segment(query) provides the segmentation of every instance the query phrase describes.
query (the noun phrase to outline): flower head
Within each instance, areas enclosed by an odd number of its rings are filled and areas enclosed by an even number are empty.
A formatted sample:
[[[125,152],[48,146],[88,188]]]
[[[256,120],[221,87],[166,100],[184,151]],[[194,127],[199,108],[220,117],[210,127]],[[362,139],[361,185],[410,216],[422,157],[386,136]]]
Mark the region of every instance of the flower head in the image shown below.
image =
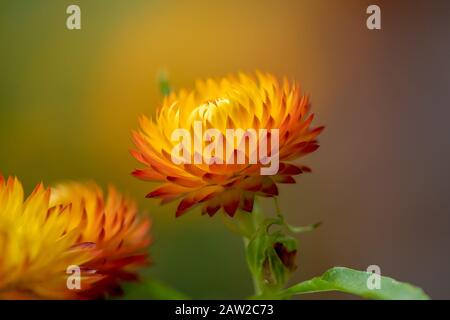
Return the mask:
[[[145,260],[142,249],[148,244],[147,230],[149,223],[140,221],[135,216],[134,206],[113,192],[105,201],[98,187],[77,185],[78,190],[70,186],[57,187],[56,192],[39,184],[25,201],[23,187],[17,178],[10,178],[6,181],[0,175],[0,298],[29,299],[43,298],[54,299],[77,299],[98,298],[118,287],[118,280],[125,279],[124,274],[131,275],[133,270]],[[67,271],[72,265],[80,268],[80,288],[68,288],[68,276]]]
[[[209,79],[197,82],[194,90],[190,91],[182,90],[177,93],[172,93],[165,98],[154,119],[149,119],[143,115],[140,119],[140,131],[132,133],[137,150],[132,151],[133,156],[143,164],[144,168],[133,171],[133,175],[144,180],[164,183],[149,193],[146,197],[162,199],[163,203],[180,199],[176,215],[180,216],[192,207],[202,204],[202,212],[212,216],[221,208],[232,217],[239,208],[251,213],[255,196],[273,197],[278,195],[277,183],[295,183],[293,176],[310,171],[308,167],[295,165],[290,162],[318,149],[317,137],[324,127],[311,128],[313,115],[309,113],[310,105],[306,96],[302,96],[298,85],[292,84],[285,80],[281,83],[272,75],[256,73],[256,77],[244,74],[229,76],[220,80]]]
[[[148,263],[147,248],[151,241],[148,232],[150,225],[150,221],[139,216],[134,202],[118,193],[115,188],[109,186],[108,195],[104,196],[102,190],[95,184],[66,183],[57,186],[52,190],[51,205],[64,205],[71,204],[72,210],[71,222],[84,221],[83,229],[78,231],[76,243],[85,244],[92,244],[97,253],[85,266],[87,270],[94,270],[98,274],[102,274],[102,279],[90,290],[83,294],[93,299],[107,292],[113,294],[120,293],[119,281],[137,280],[136,270]]]

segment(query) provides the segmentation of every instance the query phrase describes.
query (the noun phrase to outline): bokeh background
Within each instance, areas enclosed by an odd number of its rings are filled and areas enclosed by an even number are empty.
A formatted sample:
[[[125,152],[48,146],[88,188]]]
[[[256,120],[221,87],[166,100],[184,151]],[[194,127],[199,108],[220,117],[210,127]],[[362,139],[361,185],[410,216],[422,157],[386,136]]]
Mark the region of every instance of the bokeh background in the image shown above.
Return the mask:
[[[152,115],[160,100],[157,80],[159,72],[166,71],[174,88],[191,87],[196,79],[209,76],[218,77],[238,71],[263,70],[298,80],[311,96],[317,123],[326,125],[319,151],[303,160],[315,170],[313,174],[301,177],[296,185],[281,188],[281,207],[291,223],[300,225],[323,221],[323,226],[314,232],[300,236],[299,269],[293,281],[299,281],[322,273],[331,266],[342,265],[364,270],[371,264],[379,265],[383,274],[421,286],[434,299],[450,298],[450,204],[449,187],[450,55],[448,1],[284,0],[173,1],[53,0],[26,1],[0,0],[0,170],[5,175],[17,175],[30,191],[40,180],[49,185],[62,180],[95,180],[105,187],[110,182],[135,198],[144,212],[152,216],[154,241],[151,251],[153,266],[144,272],[144,279],[159,279],[194,298],[242,298],[251,294],[252,286],[244,258],[242,241],[225,228],[219,216],[208,218],[194,212],[175,220],[173,204],[163,207],[143,197],[152,186],[131,177],[130,172],[139,165],[127,152],[133,147],[129,132],[138,126],[137,119],[140,114]],[[375,3],[382,8],[382,31],[368,31],[365,25],[367,5]],[[79,4],[82,12],[82,30],[70,31],[65,28],[66,9],[69,4]],[[128,297],[146,298],[145,289],[128,286]],[[312,298],[350,298],[344,295],[321,294]],[[269,202],[263,202],[266,211],[274,210]]]

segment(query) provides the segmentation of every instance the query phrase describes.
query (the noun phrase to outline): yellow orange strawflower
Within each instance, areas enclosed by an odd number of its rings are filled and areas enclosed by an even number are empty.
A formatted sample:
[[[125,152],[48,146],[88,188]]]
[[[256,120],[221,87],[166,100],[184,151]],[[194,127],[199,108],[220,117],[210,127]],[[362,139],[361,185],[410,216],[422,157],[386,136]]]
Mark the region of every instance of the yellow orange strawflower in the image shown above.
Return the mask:
[[[307,96],[302,95],[299,86],[286,80],[279,82],[273,75],[257,73],[253,76],[245,74],[233,75],[218,80],[212,79],[197,82],[195,88],[190,91],[182,90],[165,97],[153,120],[144,116],[140,117],[140,130],[133,132],[133,139],[137,149],[132,151],[132,155],[145,166],[132,174],[142,180],[164,183],[149,193],[146,197],[162,199],[163,203],[176,200],[180,200],[176,214],[178,216],[197,205],[202,205],[202,212],[213,216],[221,207],[232,217],[238,209],[252,212],[255,195],[273,197],[278,195],[277,183],[296,183],[292,176],[311,171],[307,166],[293,165],[292,161],[318,149],[317,137],[324,127],[312,128],[313,114],[309,114],[310,106]],[[173,151],[179,142],[173,139],[172,133],[177,129],[187,129],[195,139],[202,139],[195,130],[196,123],[201,123],[202,133],[211,128],[219,130],[225,137],[227,129],[265,129],[269,131],[276,128],[279,133],[279,150],[275,151],[279,159],[279,170],[273,175],[261,175],[261,163],[246,163],[234,164],[224,161],[213,163],[177,162],[173,160]],[[245,159],[250,159],[252,151],[248,146],[245,150]],[[270,134],[257,136],[258,143],[270,137]],[[233,141],[235,148],[248,137],[243,136],[240,141]],[[243,151],[236,148],[233,153],[235,157]],[[195,155],[196,150],[187,150],[189,154]],[[202,148],[208,145],[203,137]],[[269,147],[269,155],[275,152]]]
[[[44,188],[41,183],[25,200],[22,186],[17,178],[10,178],[6,180],[0,175],[0,299],[78,299],[101,298],[107,293],[111,293],[118,288],[118,281],[134,277],[134,269],[145,261],[145,247],[148,243],[148,221],[140,221],[136,218],[134,205],[114,192],[105,200],[98,187],[77,185],[61,186],[54,190]],[[67,283],[68,278],[67,269],[71,266],[77,266],[81,269],[80,288],[69,289]]]

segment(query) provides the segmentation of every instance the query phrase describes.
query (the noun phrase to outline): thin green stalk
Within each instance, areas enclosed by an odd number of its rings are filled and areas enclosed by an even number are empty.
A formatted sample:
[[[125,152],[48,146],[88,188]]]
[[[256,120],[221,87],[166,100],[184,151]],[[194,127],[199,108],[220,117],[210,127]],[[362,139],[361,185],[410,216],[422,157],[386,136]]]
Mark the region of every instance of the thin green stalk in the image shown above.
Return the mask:
[[[282,218],[282,216],[281,209],[279,204],[278,199],[277,197],[272,198],[274,199],[274,202],[277,216],[281,218]]]
[[[252,279],[253,286],[254,288],[255,296],[258,296],[262,294],[262,290],[260,282],[257,275],[254,274],[250,268],[249,269]],[[246,252],[248,246],[249,240],[248,238],[244,236],[243,239],[244,244]]]
[[[242,237],[246,254],[247,255],[248,246],[250,241],[257,231],[261,220],[264,218],[259,205],[256,199],[255,200],[253,210],[251,213],[240,211],[238,211],[235,218],[238,222],[238,227],[230,225],[230,221],[227,221],[226,225],[234,232],[238,231]],[[255,297],[261,295],[263,291],[263,285],[259,276],[249,267],[250,272],[255,293]]]

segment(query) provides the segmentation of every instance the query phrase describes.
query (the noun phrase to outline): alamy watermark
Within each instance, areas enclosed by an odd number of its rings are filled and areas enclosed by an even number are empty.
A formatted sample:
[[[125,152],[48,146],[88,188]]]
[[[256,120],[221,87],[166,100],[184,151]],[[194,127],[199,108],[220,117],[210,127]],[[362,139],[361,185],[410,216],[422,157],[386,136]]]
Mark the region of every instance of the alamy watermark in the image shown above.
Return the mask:
[[[66,285],[69,290],[80,290],[81,288],[81,270],[79,266],[75,265],[71,265],[67,267],[66,272],[66,273],[70,275],[67,277]]]
[[[381,268],[377,265],[369,265],[366,272],[370,274],[366,282],[367,288],[370,290],[380,290],[381,288]]]
[[[369,30],[380,30],[381,28],[381,10],[379,6],[377,5],[371,5],[367,7],[366,13],[371,15],[367,18],[366,25]]]
[[[203,126],[201,121],[194,121],[193,128],[193,137],[190,130],[181,128],[175,129],[171,135],[171,140],[179,143],[171,150],[171,161],[176,164],[200,164],[204,163],[209,165],[214,164],[262,164],[260,171],[261,175],[277,175],[279,168],[279,129],[241,129],[226,129],[224,134],[219,130],[215,128],[210,128],[203,132]]]
[[[69,5],[66,10],[66,13],[70,15],[66,18],[66,25],[67,29],[72,30],[80,30],[81,28],[81,10],[79,6],[77,5]]]

